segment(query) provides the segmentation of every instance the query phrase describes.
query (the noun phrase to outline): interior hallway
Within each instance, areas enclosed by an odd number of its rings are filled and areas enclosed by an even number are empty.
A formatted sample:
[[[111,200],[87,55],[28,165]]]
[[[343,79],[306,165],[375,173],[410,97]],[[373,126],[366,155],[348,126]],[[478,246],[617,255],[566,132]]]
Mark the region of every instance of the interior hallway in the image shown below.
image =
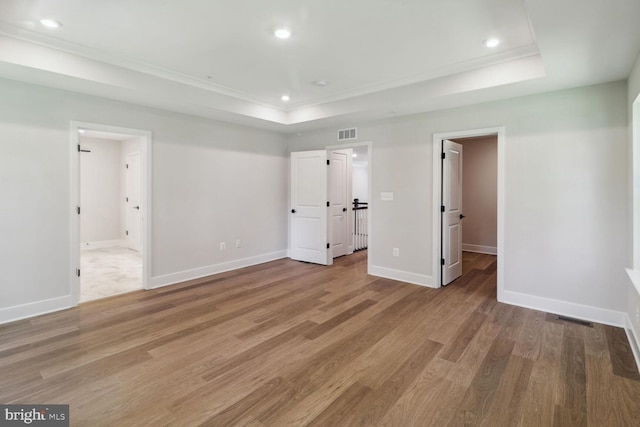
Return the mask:
[[[81,250],[80,302],[84,302],[142,289],[142,258],[141,253],[125,247],[115,246],[114,247],[95,249],[85,249]]]

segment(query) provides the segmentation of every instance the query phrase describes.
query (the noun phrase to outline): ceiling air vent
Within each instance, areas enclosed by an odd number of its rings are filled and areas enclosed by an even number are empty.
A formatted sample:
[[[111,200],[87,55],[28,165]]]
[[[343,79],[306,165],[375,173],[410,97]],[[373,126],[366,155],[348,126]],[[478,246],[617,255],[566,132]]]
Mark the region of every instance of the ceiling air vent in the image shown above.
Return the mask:
[[[348,129],[338,130],[338,141],[349,140],[356,139],[357,137],[357,128],[350,128],[352,129]]]

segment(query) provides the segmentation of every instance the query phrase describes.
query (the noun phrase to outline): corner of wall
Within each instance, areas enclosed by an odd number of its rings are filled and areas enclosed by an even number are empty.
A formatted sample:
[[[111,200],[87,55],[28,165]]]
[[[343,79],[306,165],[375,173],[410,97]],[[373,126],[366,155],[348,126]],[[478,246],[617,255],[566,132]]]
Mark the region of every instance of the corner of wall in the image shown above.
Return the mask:
[[[368,269],[368,274],[389,279],[400,281],[426,287],[437,288],[435,284],[432,276],[424,275],[415,273],[392,269],[380,266],[370,265]]]

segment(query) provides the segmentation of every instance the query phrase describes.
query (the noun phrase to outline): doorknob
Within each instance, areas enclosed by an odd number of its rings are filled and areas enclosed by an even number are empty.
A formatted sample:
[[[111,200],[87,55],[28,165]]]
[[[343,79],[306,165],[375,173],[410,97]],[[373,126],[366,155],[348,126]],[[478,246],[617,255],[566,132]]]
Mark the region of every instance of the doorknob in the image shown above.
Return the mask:
[[[465,215],[461,214],[459,216],[460,220],[461,219],[465,218]]]
[[[133,208],[139,210],[140,208],[140,206],[136,206]]]
[[[295,214],[296,212],[295,208],[294,210],[293,208],[291,211],[292,214]]]
[[[347,210],[346,206],[345,209],[344,207],[342,211],[344,212],[348,211]]]

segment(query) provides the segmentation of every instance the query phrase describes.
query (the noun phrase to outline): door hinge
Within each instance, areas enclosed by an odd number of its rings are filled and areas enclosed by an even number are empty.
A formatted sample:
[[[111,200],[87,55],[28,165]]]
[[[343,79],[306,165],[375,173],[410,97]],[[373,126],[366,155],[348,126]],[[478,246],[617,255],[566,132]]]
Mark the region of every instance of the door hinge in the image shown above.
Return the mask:
[[[445,266],[443,265],[445,265],[445,260],[443,257],[441,260],[441,265]]]
[[[81,271],[80,269],[76,269],[76,273],[77,277],[80,277],[81,275]]]
[[[126,200],[127,203],[129,200],[129,198],[128,197],[125,198]]]
[[[129,231],[127,230],[125,230],[125,235],[129,236],[127,235],[129,235]]]
[[[127,170],[129,167],[129,165],[128,164],[125,165],[126,167]]]
[[[443,153],[441,153],[441,159],[443,159],[443,161],[446,157],[446,155],[443,151]]]
[[[330,161],[328,158],[326,161],[327,166],[328,165],[330,165]]]
[[[326,203],[327,208],[328,207],[330,207],[330,203],[328,200]]]
[[[80,215],[81,211],[81,210],[80,206],[77,206],[77,214]]]
[[[81,151],[81,147],[79,143],[77,146],[77,151],[80,152]]]
[[[329,249],[330,249],[330,243],[327,243],[326,248]]]
[[[445,212],[445,207],[443,204],[441,207],[441,212]]]

